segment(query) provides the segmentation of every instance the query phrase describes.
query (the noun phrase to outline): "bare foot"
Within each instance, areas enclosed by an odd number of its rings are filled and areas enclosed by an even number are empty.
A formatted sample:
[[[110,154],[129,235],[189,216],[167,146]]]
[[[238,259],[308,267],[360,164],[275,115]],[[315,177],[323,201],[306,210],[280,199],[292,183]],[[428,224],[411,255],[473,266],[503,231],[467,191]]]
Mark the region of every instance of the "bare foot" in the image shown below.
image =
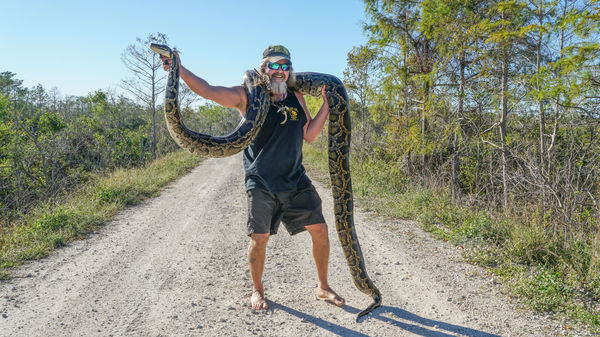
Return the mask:
[[[255,310],[259,310],[263,309],[267,310],[269,308],[266,299],[264,295],[264,291],[259,291],[255,289],[254,288],[251,297],[251,308]]]
[[[341,307],[345,304],[345,300],[336,293],[330,288],[328,287],[327,289],[319,288],[317,288],[316,293],[317,298],[320,299],[330,302],[336,305]]]

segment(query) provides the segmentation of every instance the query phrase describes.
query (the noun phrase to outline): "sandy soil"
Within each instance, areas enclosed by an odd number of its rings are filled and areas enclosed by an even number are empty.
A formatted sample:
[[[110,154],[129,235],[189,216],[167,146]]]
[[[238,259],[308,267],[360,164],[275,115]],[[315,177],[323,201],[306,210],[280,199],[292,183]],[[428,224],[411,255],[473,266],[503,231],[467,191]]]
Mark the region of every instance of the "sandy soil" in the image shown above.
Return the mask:
[[[241,156],[231,158],[206,160],[189,174],[168,186],[160,196],[122,212],[111,222],[85,240],[73,243],[48,258],[25,265],[14,272],[15,278],[0,283],[0,336],[387,336],[545,336],[578,335],[575,331],[564,329],[561,324],[522,309],[499,291],[501,285],[482,269],[465,263],[456,247],[432,239],[413,223],[379,218],[359,211],[356,215],[356,225],[369,273],[383,295],[384,305],[359,323],[355,322],[356,314],[370,303],[371,299],[354,288],[335,231],[331,192],[315,182],[323,201],[331,238],[330,283],[348,302],[342,309],[314,298],[316,278],[308,233],[303,233],[291,238],[283,228],[269,243],[264,281],[271,308],[265,312],[255,312],[248,308],[251,284],[246,261],[246,204]]]

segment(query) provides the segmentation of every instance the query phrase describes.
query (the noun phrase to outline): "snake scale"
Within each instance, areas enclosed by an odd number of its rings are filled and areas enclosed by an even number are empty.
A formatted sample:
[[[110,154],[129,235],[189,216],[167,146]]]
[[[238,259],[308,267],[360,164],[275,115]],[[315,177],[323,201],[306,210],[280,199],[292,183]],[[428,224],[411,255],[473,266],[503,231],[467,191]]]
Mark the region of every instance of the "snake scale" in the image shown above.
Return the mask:
[[[382,298],[380,292],[369,277],[366,271],[364,259],[354,225],[353,214],[353,198],[349,162],[351,127],[347,93],[342,82],[335,76],[317,73],[304,72],[296,74],[296,83],[294,89],[306,95],[320,96],[322,86],[326,85],[325,92],[330,109],[328,135],[328,162],[334,200],[334,209],[337,233],[355,286],[362,292],[372,297],[374,302],[358,314],[357,320],[381,305]],[[174,59],[169,69],[165,93],[165,113],[166,123],[171,136],[179,146],[191,152],[212,157],[224,157],[238,153],[248,146],[260,130],[270,106],[270,101],[265,88],[257,83],[256,71],[247,71],[244,76],[242,85],[246,92],[248,105],[244,117],[236,129],[226,136],[216,137],[196,132],[187,128],[181,119],[178,102],[179,64],[168,46],[151,43],[150,48],[156,53]]]

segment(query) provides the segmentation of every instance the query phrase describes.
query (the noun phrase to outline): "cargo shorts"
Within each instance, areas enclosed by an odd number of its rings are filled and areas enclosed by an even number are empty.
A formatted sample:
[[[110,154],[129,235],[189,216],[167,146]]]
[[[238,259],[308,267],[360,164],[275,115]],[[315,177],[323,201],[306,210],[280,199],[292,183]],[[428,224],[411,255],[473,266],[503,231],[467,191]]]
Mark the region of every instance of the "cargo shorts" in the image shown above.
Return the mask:
[[[277,233],[280,222],[282,222],[290,235],[294,235],[305,230],[305,226],[315,224],[326,223],[322,213],[322,202],[312,183],[307,186],[296,191],[272,193],[265,189],[261,188],[254,188],[247,191],[248,201],[248,220],[247,224],[248,236],[254,233],[261,234],[269,233],[272,235]]]

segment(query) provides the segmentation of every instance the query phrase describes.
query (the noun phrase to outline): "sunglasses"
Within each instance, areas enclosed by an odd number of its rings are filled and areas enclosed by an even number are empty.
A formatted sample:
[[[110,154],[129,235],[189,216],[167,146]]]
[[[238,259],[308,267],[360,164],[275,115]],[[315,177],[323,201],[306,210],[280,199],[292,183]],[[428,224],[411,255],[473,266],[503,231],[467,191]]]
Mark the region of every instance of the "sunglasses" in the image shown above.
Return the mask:
[[[268,68],[274,70],[289,71],[291,64],[286,64],[288,63],[282,64],[271,62],[269,62],[268,64]]]

